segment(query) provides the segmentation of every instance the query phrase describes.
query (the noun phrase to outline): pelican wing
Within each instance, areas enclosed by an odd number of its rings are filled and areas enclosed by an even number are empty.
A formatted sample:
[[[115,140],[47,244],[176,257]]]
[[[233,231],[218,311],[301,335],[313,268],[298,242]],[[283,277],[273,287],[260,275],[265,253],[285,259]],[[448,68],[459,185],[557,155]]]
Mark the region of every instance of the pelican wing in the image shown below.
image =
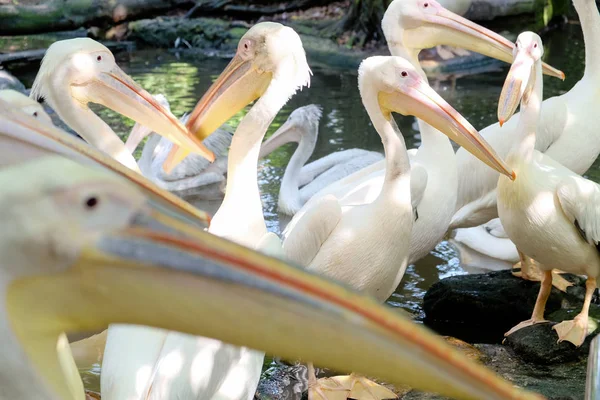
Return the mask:
[[[410,186],[411,192],[411,202],[413,210],[415,214],[415,219],[418,219],[418,207],[423,197],[427,184],[428,178],[428,174],[426,169],[422,166],[418,164],[413,164],[411,170]]]
[[[328,238],[339,222],[342,214],[342,210],[338,200],[333,195],[327,195],[317,200],[312,207],[300,216],[294,217],[284,232],[285,240],[283,246],[285,256],[290,260],[302,265],[306,266],[310,264],[320,249],[323,244]]]
[[[307,185],[322,174],[339,165],[347,163],[353,160],[367,156],[379,155],[378,159],[382,159],[384,157],[380,153],[359,149],[349,149],[347,150],[335,152],[303,166],[301,170],[299,186]],[[347,174],[340,177],[346,176]]]
[[[562,208],[565,214],[578,230],[582,236],[588,243],[597,247],[600,240],[600,186],[593,182],[580,176],[573,174],[563,179],[557,187],[556,193]]]
[[[333,166],[319,175],[311,182],[300,189],[300,195],[303,202],[307,201],[318,192],[322,189],[333,183],[338,181],[343,178],[363,169],[381,160],[384,156],[380,153],[361,150],[361,155],[355,157]]]

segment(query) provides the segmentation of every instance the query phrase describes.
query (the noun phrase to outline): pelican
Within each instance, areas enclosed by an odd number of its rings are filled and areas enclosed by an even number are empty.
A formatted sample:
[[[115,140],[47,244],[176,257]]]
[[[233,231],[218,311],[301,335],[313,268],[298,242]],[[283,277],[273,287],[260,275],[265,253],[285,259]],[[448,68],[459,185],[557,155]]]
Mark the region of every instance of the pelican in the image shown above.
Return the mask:
[[[318,125],[323,111],[318,105],[308,105],[297,109],[292,112],[285,123],[270,137],[262,145],[259,157],[264,157],[284,144],[294,141],[298,143],[298,147],[289,161],[282,179],[280,189],[278,201],[278,208],[280,212],[292,216],[316,193],[321,189],[334,182],[383,158],[380,153],[361,149],[351,149],[335,152],[305,165],[313,152],[316,145],[318,134]]]
[[[511,62],[513,44],[501,36],[445,9],[435,1],[421,0],[394,0],[387,9],[381,24],[391,53],[409,60],[425,80],[425,74],[418,63],[418,55],[421,50],[438,44],[451,45],[464,48],[506,61]],[[415,218],[411,239],[409,263],[413,263],[426,255],[443,239],[455,209],[458,184],[458,175],[455,154],[449,139],[436,129],[419,120],[422,143],[418,149],[409,151],[411,166],[411,192]],[[310,203],[330,193],[339,199],[344,198],[347,204],[360,204],[373,202],[381,190],[385,174],[385,162],[379,162],[353,174],[325,188],[316,194],[297,215],[302,214],[311,207]],[[562,72],[556,70],[546,65],[544,71],[554,76],[562,76]]]
[[[41,399],[84,399],[81,381],[74,370],[62,332],[94,331],[105,328],[108,323],[133,323],[215,337],[239,345],[248,345],[291,360],[301,358],[339,371],[356,370],[399,385],[408,384],[418,390],[435,392],[459,399],[543,399],[537,395],[523,391],[471,360],[410,319],[340,285],[208,233],[180,218],[180,209],[169,204],[170,193],[139,184],[144,178],[61,130],[42,123],[0,99],[0,185],[0,226],[11,228],[0,230],[0,245],[3,257],[1,286],[5,292],[0,309],[0,334],[4,348],[4,361],[0,367],[0,397],[18,400]]]
[[[359,89],[363,103],[374,127],[381,137],[385,153],[386,173],[381,192],[373,202],[354,206],[344,206],[343,199],[339,200],[333,196],[326,196],[317,201],[302,217],[293,219],[283,246],[286,258],[306,266],[308,270],[345,282],[354,288],[371,295],[381,302],[385,301],[397,287],[407,265],[413,214],[410,189],[411,169],[404,141],[392,117],[392,112],[419,117],[480,155],[484,162],[508,176],[513,176],[502,161],[498,159],[472,126],[434,91],[429,87],[419,71],[408,61],[399,57],[372,57],[364,60],[359,69]],[[348,380],[344,379],[340,385],[350,392],[348,397],[357,398],[352,391],[354,386],[367,388],[371,398],[389,398],[389,392],[376,388],[364,378],[353,376]],[[327,385],[316,383],[313,369],[309,368],[311,389],[314,395],[326,400]]]
[[[170,140],[155,133],[149,128],[136,122],[125,144],[128,151],[133,153],[138,145],[145,137],[150,136],[143,148],[138,164],[142,174],[162,188],[171,192],[176,192],[178,196],[185,198],[194,197],[198,199],[210,200],[223,198],[227,167],[227,161],[226,154],[232,139],[232,133],[225,127],[221,127],[204,139],[203,144],[218,157],[212,164],[202,156],[192,153],[188,156],[169,174],[165,173],[162,166],[173,144]],[[170,112],[170,106],[168,101],[162,94],[153,96],[158,103]],[[179,119],[183,123],[187,123],[187,115]]]
[[[208,232],[252,248],[275,254],[281,253],[281,241],[273,234],[266,231],[257,179],[257,168],[260,145],[268,127],[278,112],[296,91],[309,83],[310,72],[300,38],[294,30],[277,23],[260,23],[251,28],[240,40],[236,55],[196,106],[187,123],[191,131],[203,137],[205,132],[211,132],[249,103],[258,99],[240,123],[233,137],[228,157],[228,179],[223,203],[212,219]],[[203,399],[253,399],[262,369],[264,353],[246,348],[239,348],[214,340],[137,327],[122,327],[108,334],[101,378],[103,398],[110,400],[169,393],[171,397]],[[168,360],[174,350],[185,358],[178,375],[173,377]],[[139,382],[139,371],[149,365],[152,371],[141,386]],[[195,365],[203,363],[207,365],[201,372]],[[196,381],[189,378],[197,374]]]
[[[600,134],[595,127],[596,111],[600,105],[595,89],[600,87],[600,51],[597,45],[600,41],[600,33],[597,28],[600,24],[600,16],[595,2],[590,0],[572,0],[582,26],[586,54],[584,75],[571,90],[562,95],[547,99],[543,103],[536,140],[536,150],[543,152],[557,162],[578,174],[583,174],[589,169],[600,153]],[[496,194],[497,176],[483,168],[467,153],[459,149],[457,153],[457,161],[460,174],[457,206],[450,229],[480,225],[498,216]],[[498,152],[503,157],[507,155],[519,134],[517,128],[517,118],[512,118],[501,130],[499,124],[493,124],[482,130],[482,134]],[[531,279],[528,274],[523,271],[523,278]]]
[[[33,85],[30,96],[35,99],[44,99],[57,113],[63,121],[89,143],[95,146],[138,173],[139,169],[133,157],[124,144],[111,128],[87,107],[90,102],[101,104],[137,121],[186,148],[205,157],[210,161],[214,161],[214,154],[207,149],[197,137],[191,135],[179,121],[168,111],[159,105],[152,97],[117,66],[114,57],[107,47],[89,38],[77,38],[55,42],[47,50]]]
[[[532,32],[525,32],[518,36],[515,48],[515,59],[504,84],[498,107],[498,117],[501,126],[512,117],[520,100],[521,111],[516,129],[517,137],[508,154],[507,163],[515,170],[516,180],[509,182],[502,177],[498,180],[498,214],[507,234],[521,252],[537,261],[543,272],[542,284],[531,318],[515,326],[506,335],[524,327],[543,322],[545,305],[552,286],[552,268],[587,276],[585,298],[582,310],[573,320],[561,322],[552,328],[557,331],[559,342],[566,340],[577,346],[582,344],[587,334],[588,314],[590,304],[600,270],[600,261],[598,245],[600,238],[600,186],[578,175],[549,156],[536,150],[537,132],[541,129],[540,122],[543,87],[540,62],[544,52],[540,37]]]

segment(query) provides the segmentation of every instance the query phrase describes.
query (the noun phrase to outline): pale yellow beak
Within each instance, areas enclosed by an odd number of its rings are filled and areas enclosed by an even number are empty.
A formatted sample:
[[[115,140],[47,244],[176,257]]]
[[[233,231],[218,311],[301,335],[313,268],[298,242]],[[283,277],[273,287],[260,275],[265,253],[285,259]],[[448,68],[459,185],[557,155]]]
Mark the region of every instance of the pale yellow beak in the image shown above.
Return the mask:
[[[448,45],[466,49],[509,63],[513,61],[513,52],[514,44],[502,36],[446,9],[437,4],[436,12],[431,14],[424,14],[425,25],[414,29],[405,29],[404,34],[406,43],[415,43],[420,48],[429,48],[438,45]],[[544,74],[556,77],[565,80],[565,73],[543,62],[542,68]]]
[[[91,102],[99,103],[128,117],[169,139],[174,143],[190,151],[201,155],[212,162],[215,158],[214,154],[202,144],[202,137],[192,135],[187,129],[171,112],[161,105],[146,91],[134,81],[116,65],[109,73],[100,73],[94,82],[92,90],[87,91]]]
[[[186,125],[191,132],[198,137],[205,137],[209,135],[225,122],[246,106],[261,96],[265,91],[272,79],[272,73],[261,71],[254,67],[251,61],[246,61],[236,54],[229,64],[200,100],[190,115]],[[168,173],[189,154],[187,150],[174,145],[163,166],[164,170]]]
[[[232,344],[249,346],[291,360],[301,359],[343,372],[356,371],[397,384],[407,384],[418,390],[438,392],[456,399],[538,399],[542,397],[522,391],[448,345],[434,334],[403,315],[329,280],[202,231],[192,233],[179,222],[146,207],[121,231],[102,235],[81,250],[71,266],[60,272],[27,276],[18,279],[7,289],[6,302],[11,325],[32,362],[51,378],[57,362],[40,347],[39,335],[53,332],[54,342],[61,332],[90,331],[101,329],[112,323],[140,324],[216,338]]]
[[[535,61],[526,49],[518,49],[513,63],[510,69],[502,89],[498,105],[498,118],[500,127],[513,116],[519,104],[524,97],[527,91],[531,90],[531,83]]]
[[[391,93],[379,92],[379,102],[382,110],[398,112],[404,115],[412,115],[424,121],[445,134],[451,139],[471,153],[487,165],[514,180],[514,173],[498,155],[473,126],[460,114],[454,109],[425,82],[419,78],[413,85],[401,92],[397,91]]]

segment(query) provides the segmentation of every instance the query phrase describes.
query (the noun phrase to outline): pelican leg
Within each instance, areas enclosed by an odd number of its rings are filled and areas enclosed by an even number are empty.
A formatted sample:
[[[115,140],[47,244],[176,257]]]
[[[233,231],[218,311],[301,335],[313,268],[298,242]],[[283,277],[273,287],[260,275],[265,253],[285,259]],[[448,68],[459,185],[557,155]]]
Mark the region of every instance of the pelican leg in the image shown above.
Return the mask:
[[[543,275],[537,264],[537,262],[520,251],[518,251],[520,261],[513,265],[513,269],[512,274],[523,279],[533,281],[541,281]],[[574,284],[562,277],[559,270],[552,270],[552,286],[566,293],[567,288]]]
[[[588,325],[588,314],[592,298],[594,291],[597,286],[596,278],[588,278],[586,282],[586,293],[583,306],[581,312],[572,320],[562,322],[554,326],[553,329],[558,333],[558,342],[569,341],[578,347],[582,345],[588,333],[587,331]]]
[[[552,288],[552,271],[544,271],[539,293],[537,298],[531,318],[518,324],[507,332],[505,333],[505,337],[525,327],[540,323],[547,322],[544,318],[544,314],[546,303]]]
[[[366,378],[353,373],[349,375],[318,379],[317,381],[313,365],[309,363],[308,368],[309,392],[309,400],[347,400],[345,399],[372,400],[397,399],[396,394],[390,390]]]

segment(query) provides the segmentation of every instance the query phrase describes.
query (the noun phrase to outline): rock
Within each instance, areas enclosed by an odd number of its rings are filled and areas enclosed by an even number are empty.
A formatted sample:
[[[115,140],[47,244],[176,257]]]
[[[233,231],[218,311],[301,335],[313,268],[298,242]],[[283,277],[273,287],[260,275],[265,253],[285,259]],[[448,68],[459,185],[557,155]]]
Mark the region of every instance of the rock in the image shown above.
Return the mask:
[[[530,282],[513,276],[510,271],[499,271],[483,274],[454,276],[443,280],[435,284],[429,289],[424,298],[425,324],[442,335],[453,336],[472,343],[501,343],[505,332],[521,321],[530,318],[539,288],[539,282]],[[582,278],[566,275],[564,276],[578,283],[575,287],[569,288],[568,293],[563,293],[553,288],[546,307],[546,316],[564,307],[578,309],[582,306]]]
[[[510,347],[525,361],[537,364],[547,364],[562,363],[574,361],[584,360],[588,357],[590,342],[598,333],[598,326],[597,322],[600,318],[600,306],[592,303],[589,314],[590,318],[589,324],[590,328],[590,332],[582,346],[578,348],[569,342],[564,342],[558,343],[558,337],[556,332],[552,328],[556,323],[566,320],[571,320],[581,311],[580,308],[561,309],[550,314],[546,314],[547,319],[552,322],[527,327],[515,332],[506,338],[505,344]]]

